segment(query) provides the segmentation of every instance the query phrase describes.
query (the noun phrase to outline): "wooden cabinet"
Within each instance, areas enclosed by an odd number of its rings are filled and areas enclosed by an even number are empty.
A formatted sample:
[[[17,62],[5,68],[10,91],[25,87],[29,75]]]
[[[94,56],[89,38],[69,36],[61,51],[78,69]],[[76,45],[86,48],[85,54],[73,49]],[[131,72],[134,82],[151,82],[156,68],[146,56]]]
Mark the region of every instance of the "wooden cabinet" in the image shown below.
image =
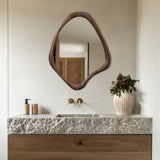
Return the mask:
[[[152,144],[152,135],[8,135],[8,147],[9,151],[8,160],[151,160]]]

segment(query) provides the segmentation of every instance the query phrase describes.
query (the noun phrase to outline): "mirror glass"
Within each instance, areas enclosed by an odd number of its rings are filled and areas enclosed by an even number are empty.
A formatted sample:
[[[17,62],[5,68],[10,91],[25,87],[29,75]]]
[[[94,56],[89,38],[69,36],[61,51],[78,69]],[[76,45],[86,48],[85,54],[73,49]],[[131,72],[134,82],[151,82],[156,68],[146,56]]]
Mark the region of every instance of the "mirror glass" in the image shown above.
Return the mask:
[[[82,83],[91,74],[102,66],[105,62],[105,55],[102,43],[100,39],[95,30],[88,20],[82,17],[76,17],[68,22],[62,29],[59,33],[56,40],[56,44],[54,48],[54,62],[56,66],[57,70],[63,79],[67,81],[69,83],[74,85],[78,85]]]

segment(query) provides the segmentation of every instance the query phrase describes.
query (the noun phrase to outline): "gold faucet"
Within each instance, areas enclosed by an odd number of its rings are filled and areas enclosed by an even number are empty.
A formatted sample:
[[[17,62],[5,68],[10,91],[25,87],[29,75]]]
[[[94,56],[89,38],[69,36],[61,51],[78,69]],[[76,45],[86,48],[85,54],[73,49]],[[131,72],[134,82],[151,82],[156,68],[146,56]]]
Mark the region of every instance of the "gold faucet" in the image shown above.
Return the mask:
[[[80,106],[83,102],[83,99],[82,98],[78,98],[77,101],[79,108]]]
[[[73,104],[74,103],[74,99],[73,98],[69,98],[68,101],[67,106],[69,104]]]

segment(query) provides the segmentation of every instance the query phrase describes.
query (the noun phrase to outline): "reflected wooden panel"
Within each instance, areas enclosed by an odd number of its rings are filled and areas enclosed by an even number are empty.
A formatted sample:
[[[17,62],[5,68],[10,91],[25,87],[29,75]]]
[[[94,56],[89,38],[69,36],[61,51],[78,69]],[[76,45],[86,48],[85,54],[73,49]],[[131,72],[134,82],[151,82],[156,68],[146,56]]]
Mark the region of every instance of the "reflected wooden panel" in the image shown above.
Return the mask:
[[[60,58],[59,61],[59,71],[63,79],[69,82],[69,83],[77,85],[83,82],[84,80],[84,76],[85,70],[84,72],[85,65],[84,63],[85,59],[83,58]]]

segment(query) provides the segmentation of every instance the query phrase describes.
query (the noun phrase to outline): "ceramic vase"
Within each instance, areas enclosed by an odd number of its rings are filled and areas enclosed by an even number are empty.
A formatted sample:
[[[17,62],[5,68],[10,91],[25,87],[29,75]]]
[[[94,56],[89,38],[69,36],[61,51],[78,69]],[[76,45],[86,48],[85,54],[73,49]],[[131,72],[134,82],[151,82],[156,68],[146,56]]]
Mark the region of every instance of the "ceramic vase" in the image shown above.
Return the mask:
[[[120,97],[116,95],[114,95],[114,105],[116,112],[117,115],[131,115],[132,113],[133,106],[134,100],[132,93],[128,93],[126,90],[125,92],[121,92],[121,96]]]

